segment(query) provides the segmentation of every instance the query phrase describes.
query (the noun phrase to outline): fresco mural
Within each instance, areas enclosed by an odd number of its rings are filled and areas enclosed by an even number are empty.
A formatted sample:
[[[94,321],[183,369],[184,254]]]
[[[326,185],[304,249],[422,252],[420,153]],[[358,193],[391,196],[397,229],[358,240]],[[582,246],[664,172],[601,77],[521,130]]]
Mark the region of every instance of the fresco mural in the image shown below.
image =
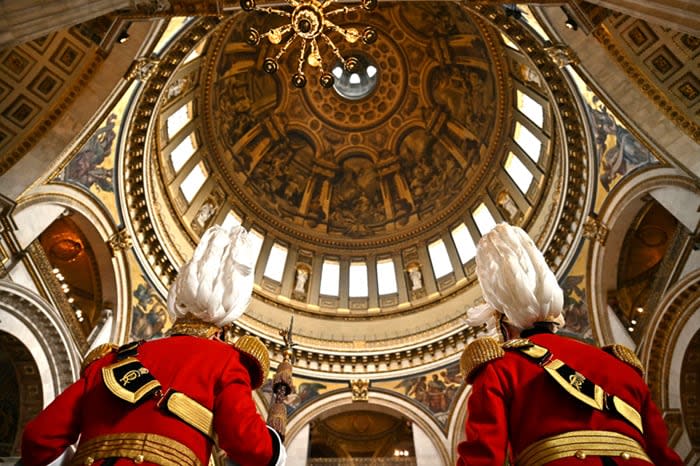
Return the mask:
[[[297,410],[318,398],[320,396],[334,390],[343,389],[349,390],[347,383],[328,381],[321,381],[297,377],[295,375],[294,380],[295,392],[287,397],[285,404],[287,409],[288,416],[290,416]],[[272,394],[272,382],[274,374],[274,369],[270,370],[269,377],[259,390],[262,392],[265,401],[268,406],[271,404]]]
[[[459,362],[454,362],[446,367],[430,372],[397,380],[372,382],[372,387],[382,388],[396,392],[416,402],[429,412],[443,428],[447,428],[450,415],[453,410],[453,405],[457,398],[463,382],[460,375]],[[371,400],[371,387],[369,394]]]
[[[133,292],[132,317],[132,323],[130,335],[131,339],[136,340],[143,340],[162,337],[166,329],[166,324],[168,321],[167,309],[165,304],[152,286],[148,283],[143,275],[140,275],[141,281]]]

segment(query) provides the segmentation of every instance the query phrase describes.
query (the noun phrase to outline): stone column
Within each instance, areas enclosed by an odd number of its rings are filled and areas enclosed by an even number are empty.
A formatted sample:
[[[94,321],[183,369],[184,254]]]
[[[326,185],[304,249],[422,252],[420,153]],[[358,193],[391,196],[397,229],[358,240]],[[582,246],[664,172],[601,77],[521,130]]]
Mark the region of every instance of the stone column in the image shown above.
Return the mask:
[[[0,49],[12,46],[42,37],[56,30],[68,28],[120,9],[130,8],[131,0],[3,0],[0,4]]]

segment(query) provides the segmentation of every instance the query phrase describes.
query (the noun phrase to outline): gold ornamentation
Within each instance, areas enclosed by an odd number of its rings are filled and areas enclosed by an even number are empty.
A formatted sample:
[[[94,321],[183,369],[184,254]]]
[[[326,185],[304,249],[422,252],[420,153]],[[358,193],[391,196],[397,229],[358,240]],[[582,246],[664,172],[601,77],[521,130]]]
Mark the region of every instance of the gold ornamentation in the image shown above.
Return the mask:
[[[119,381],[122,386],[126,387],[129,383],[134,381],[141,376],[149,373],[148,369],[141,367],[141,368],[129,371],[121,377],[120,381]]]
[[[157,58],[141,57],[134,61],[127,73],[126,79],[129,81],[135,79],[142,81],[148,80],[154,73],[160,62]]]
[[[580,373],[576,372],[576,373],[569,376],[569,382],[576,390],[581,391],[582,391],[583,385],[586,379]]]
[[[587,238],[598,242],[604,246],[606,242],[609,230],[609,228],[605,225],[594,215],[589,215],[583,226],[583,236]]]
[[[251,373],[251,382],[253,390],[259,388],[266,379],[270,368],[269,352],[262,341],[258,337],[245,335],[238,338],[233,345],[239,352],[243,353],[255,364],[256,368],[255,373]]]
[[[322,58],[317,40],[323,39],[325,44],[329,46],[337,58],[348,72],[356,71],[360,61],[355,57],[345,59],[326,32],[337,32],[349,43],[353,44],[360,40],[367,45],[374,43],[377,38],[377,31],[369,25],[361,32],[354,28],[343,28],[330,21],[329,17],[363,9],[369,12],[377,7],[377,0],[361,0],[361,5],[348,7],[348,6],[325,12],[326,7],[337,0],[285,0],[293,8],[292,12],[270,7],[256,7],[256,0],[240,0],[241,8],[245,11],[257,11],[289,18],[289,23],[272,29],[262,34],[254,28],[250,28],[246,42],[252,46],[257,46],[265,36],[273,46],[281,45],[281,48],[274,58],[267,57],[263,63],[263,70],[268,73],[275,73],[278,69],[280,59],[287,51],[292,43],[299,39],[301,44],[297,72],[292,77],[292,84],[299,89],[306,85],[307,80],[303,70],[305,62],[321,71],[320,83],[325,89],[334,85],[334,76],[329,72],[324,70]]]
[[[515,462],[520,466],[531,466],[547,464],[558,459],[574,457],[581,460],[589,456],[603,456],[620,457],[624,459],[636,458],[652,463],[641,445],[635,440],[629,437],[615,432],[590,430],[575,431],[549,437],[534,443],[524,449]]]
[[[185,394],[179,392],[175,392],[167,398],[167,410],[212,439],[214,438],[213,417],[213,413],[207,408]]]
[[[608,345],[601,348],[604,351],[612,355],[636,369],[643,377],[644,374],[644,368],[641,362],[633,351],[629,348],[623,345],[617,344],[611,344],[613,345]]]
[[[108,242],[112,255],[115,256],[117,251],[123,251],[127,250],[131,248],[133,244],[131,236],[126,228],[121,228],[120,230],[109,238]]]
[[[350,382],[352,391],[352,402],[361,401],[368,401],[368,393],[370,385],[370,379],[355,379]]]
[[[523,338],[515,338],[517,339],[512,339],[502,343],[502,348],[507,350],[523,348],[533,346],[533,343],[529,339]]]
[[[471,383],[471,378],[474,372],[483,365],[495,359],[503,357],[505,353],[500,343],[490,337],[483,337],[474,340],[466,347],[460,359],[460,366],[462,374],[467,383]]]
[[[69,464],[73,466],[84,465],[90,465],[96,460],[112,457],[131,458],[137,459],[140,455],[144,461],[164,466],[202,466],[200,460],[190,448],[170,438],[150,433],[120,433],[95,437],[79,444],[77,451]]]
[[[221,331],[221,328],[193,316],[192,314],[188,313],[184,317],[178,318],[168,332],[168,335],[190,335],[209,339]]]
[[[123,366],[136,363],[140,365],[140,361],[133,357],[127,357],[120,361],[102,368],[102,374],[104,383],[108,390],[119,398],[134,404],[162,385],[154,378],[144,383],[134,391],[129,390],[125,388],[127,384],[148,373],[148,369],[142,366],[138,371],[129,371],[118,382],[114,371]],[[146,371],[141,373],[141,369]]]
[[[84,372],[89,365],[98,360],[117,349],[117,345],[111,343],[107,343],[98,346],[89,352],[85,357],[81,364],[81,376],[84,375]]]
[[[555,44],[544,48],[544,50],[554,63],[556,63],[559,68],[563,68],[569,65],[577,65],[581,62],[575,52],[569,47],[563,44]]]

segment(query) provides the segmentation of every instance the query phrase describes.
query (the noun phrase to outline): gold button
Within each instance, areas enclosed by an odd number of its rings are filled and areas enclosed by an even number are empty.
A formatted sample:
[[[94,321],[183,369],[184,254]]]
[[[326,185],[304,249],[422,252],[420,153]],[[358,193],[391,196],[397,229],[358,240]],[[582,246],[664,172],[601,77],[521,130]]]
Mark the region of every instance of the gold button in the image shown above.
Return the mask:
[[[586,459],[586,453],[580,450],[576,451],[574,456],[578,459],[582,460]]]
[[[89,456],[85,459],[84,464],[86,466],[91,466],[95,461],[95,459],[93,457]]]
[[[144,461],[144,456],[140,454],[134,458],[134,463],[139,464],[143,463]]]
[[[627,452],[622,452],[620,455],[621,458],[625,460],[629,460],[631,457],[631,455]]]

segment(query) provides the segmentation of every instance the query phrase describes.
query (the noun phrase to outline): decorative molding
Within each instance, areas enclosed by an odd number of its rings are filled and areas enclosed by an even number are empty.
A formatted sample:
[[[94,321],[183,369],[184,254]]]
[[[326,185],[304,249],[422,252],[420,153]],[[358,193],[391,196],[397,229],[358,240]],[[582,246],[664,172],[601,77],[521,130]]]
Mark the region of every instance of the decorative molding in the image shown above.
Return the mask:
[[[586,220],[583,226],[583,236],[591,240],[596,241],[603,246],[606,244],[607,238],[609,232],[609,228],[601,222],[595,214],[590,214]]]
[[[108,244],[113,257],[116,256],[117,251],[124,251],[132,248],[133,244],[133,240],[128,230],[124,226],[118,230],[118,232],[109,237]]]
[[[544,47],[544,49],[548,56],[561,68],[563,68],[569,65],[576,65],[580,64],[580,60],[574,51],[569,47],[563,44],[555,44]]]
[[[58,395],[78,378],[81,357],[69,344],[72,338],[67,328],[60,328],[60,324],[52,314],[54,313],[49,304],[31,292],[12,282],[0,281],[0,310],[10,313],[25,324],[41,343],[41,350],[46,356],[49,362],[51,373],[41,375],[53,378],[54,393],[49,395],[49,400]],[[3,326],[3,330],[12,334],[11,330]]]
[[[369,398],[370,379],[354,379],[350,381],[350,385],[352,392],[352,402],[367,402]]]
[[[38,240],[35,240],[27,246],[26,250],[38,272],[40,278],[46,286],[51,298],[57,307],[60,313],[71,332],[74,341],[82,353],[86,352],[89,346],[80,324],[71,305],[68,301],[58,281],[52,271],[52,266],[41,245]]]
[[[160,62],[159,59],[152,57],[139,57],[131,65],[125,77],[129,81],[136,79],[143,81],[148,80],[155,72]]]

